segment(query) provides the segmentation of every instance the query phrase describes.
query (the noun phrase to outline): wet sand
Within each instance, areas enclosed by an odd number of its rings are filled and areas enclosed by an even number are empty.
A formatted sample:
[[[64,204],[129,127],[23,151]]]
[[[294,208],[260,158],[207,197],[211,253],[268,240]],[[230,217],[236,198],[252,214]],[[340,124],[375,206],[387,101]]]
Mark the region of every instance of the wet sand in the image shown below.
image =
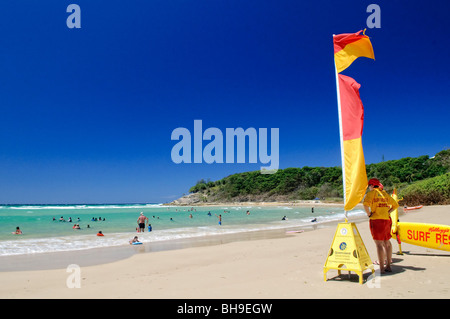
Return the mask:
[[[393,272],[380,277],[377,286],[369,284],[370,271],[364,274],[364,284],[360,285],[356,274],[338,276],[336,270],[330,270],[327,275],[328,280],[324,282],[323,267],[336,227],[332,226],[299,233],[271,235],[267,238],[261,237],[235,238],[215,238],[216,242],[205,242],[176,247],[172,242],[170,249],[158,249],[148,252],[149,247],[139,247],[143,252],[122,252],[121,260],[116,260],[119,251],[97,254],[97,263],[85,256],[84,262],[91,261],[92,265],[80,265],[80,288],[69,288],[67,281],[70,275],[66,270],[68,258],[63,268],[39,270],[9,270],[0,272],[0,298],[155,298],[160,299],[203,298],[213,299],[224,298],[282,298],[286,299],[337,298],[367,299],[372,298],[448,298],[450,289],[450,278],[447,274],[450,264],[450,252],[430,249],[407,244],[402,245],[403,255],[394,255]],[[406,221],[450,225],[450,206],[430,206],[400,216],[400,221]],[[372,260],[376,260],[376,250],[369,230],[368,221],[356,222],[359,231]],[[397,243],[392,239],[394,253],[398,251]],[[110,253],[115,256],[108,261]]]

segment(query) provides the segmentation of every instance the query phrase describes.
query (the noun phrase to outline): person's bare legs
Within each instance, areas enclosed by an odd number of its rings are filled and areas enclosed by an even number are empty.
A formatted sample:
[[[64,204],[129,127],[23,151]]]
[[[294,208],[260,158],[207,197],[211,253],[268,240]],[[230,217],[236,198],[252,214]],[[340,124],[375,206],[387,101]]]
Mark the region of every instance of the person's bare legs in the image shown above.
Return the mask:
[[[391,271],[392,255],[392,246],[390,242],[390,240],[386,240],[385,242],[384,240],[384,246],[386,257],[386,262],[385,271]]]
[[[392,258],[392,245],[390,240],[387,240],[387,258],[389,262],[389,264],[392,264],[393,263]]]
[[[390,241],[391,240],[387,240],[384,245],[385,253],[387,256],[386,255],[386,259],[383,263],[386,269],[387,267],[388,269],[386,260],[389,261],[389,265],[391,265],[393,263],[392,256],[392,245]],[[380,261],[378,260],[374,261],[373,263],[376,265],[380,265]]]
[[[384,273],[385,269],[384,260],[385,262],[385,246],[384,241],[380,240],[374,240],[374,241],[376,245],[378,259],[381,273]]]

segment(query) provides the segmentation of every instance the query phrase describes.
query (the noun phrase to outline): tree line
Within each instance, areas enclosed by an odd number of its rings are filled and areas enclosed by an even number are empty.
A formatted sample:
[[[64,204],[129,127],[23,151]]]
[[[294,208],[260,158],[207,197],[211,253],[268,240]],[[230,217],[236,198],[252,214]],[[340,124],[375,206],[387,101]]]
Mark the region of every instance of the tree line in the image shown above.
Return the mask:
[[[190,188],[189,193],[199,193],[205,202],[226,201],[262,201],[289,200],[310,200],[318,198],[322,200],[335,201],[342,201],[343,196],[342,175],[342,167],[310,167],[306,166],[301,168],[292,168],[280,169],[274,174],[261,174],[259,170],[235,174],[226,177],[217,181],[201,180],[194,186]],[[450,204],[450,150],[443,150],[431,158],[426,155],[413,158],[409,157],[366,165],[367,178],[378,178],[383,184],[386,191],[391,192],[395,187],[398,191],[399,196],[404,198],[402,204],[411,205]]]

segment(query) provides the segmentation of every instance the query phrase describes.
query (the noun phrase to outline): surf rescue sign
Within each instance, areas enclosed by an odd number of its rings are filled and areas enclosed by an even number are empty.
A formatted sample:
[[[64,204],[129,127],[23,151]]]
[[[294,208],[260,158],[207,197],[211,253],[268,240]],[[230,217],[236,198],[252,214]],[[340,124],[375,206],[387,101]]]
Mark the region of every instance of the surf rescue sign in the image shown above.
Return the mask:
[[[406,243],[428,248],[441,250],[450,251],[450,226],[444,225],[431,224],[419,223],[410,223],[398,222],[398,235],[402,243]]]

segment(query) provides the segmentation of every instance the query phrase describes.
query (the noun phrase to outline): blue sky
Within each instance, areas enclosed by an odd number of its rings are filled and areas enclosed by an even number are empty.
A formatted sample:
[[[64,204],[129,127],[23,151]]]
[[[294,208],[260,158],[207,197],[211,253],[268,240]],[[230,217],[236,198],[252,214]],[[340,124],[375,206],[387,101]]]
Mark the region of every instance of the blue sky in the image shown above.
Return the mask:
[[[170,140],[174,128],[184,127],[192,131],[195,118],[203,121],[203,128],[216,127],[225,132],[225,128],[279,128],[279,168],[311,166],[340,166],[340,145],[333,57],[332,34],[355,32],[366,28],[367,6],[374,2],[381,8],[381,28],[366,29],[374,47],[375,61],[361,57],[343,73],[356,79],[362,86],[360,92],[365,109],[363,141],[366,163],[424,155],[432,155],[449,147],[450,61],[449,1],[355,1],[239,0],[61,1],[31,1],[17,0],[0,5],[0,98],[0,203],[75,203],[168,202],[187,192],[199,179],[217,180],[233,173],[259,169],[262,164],[174,164],[171,158],[171,150],[177,141]],[[66,7],[73,2],[81,7],[81,29],[68,29]]]

